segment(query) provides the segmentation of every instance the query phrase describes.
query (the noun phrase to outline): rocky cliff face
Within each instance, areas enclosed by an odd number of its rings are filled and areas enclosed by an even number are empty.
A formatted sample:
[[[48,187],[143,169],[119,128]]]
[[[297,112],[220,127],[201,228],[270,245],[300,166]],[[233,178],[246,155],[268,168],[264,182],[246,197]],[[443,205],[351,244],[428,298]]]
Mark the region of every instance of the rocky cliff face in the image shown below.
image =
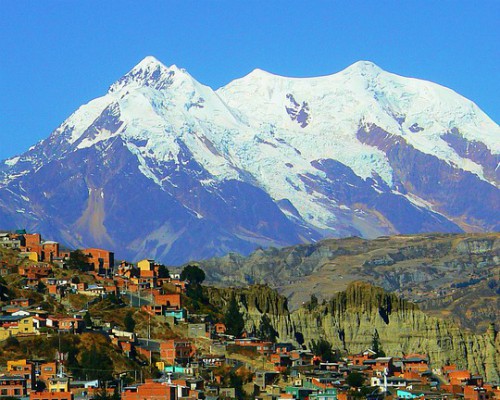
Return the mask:
[[[247,329],[251,330],[258,326],[262,313],[267,314],[278,332],[280,341],[296,341],[296,335],[301,332],[307,344],[322,337],[333,343],[334,347],[346,353],[354,353],[362,351],[371,345],[374,331],[377,330],[383,350],[388,354],[395,356],[416,352],[428,354],[434,367],[438,367],[449,362],[483,375],[489,381],[499,381],[500,351],[500,336],[492,325],[484,335],[473,334],[462,329],[453,322],[428,316],[415,305],[372,285],[357,282],[352,284],[344,291],[336,294],[332,299],[314,307],[308,304],[293,312],[289,312],[285,298],[274,291],[262,286],[254,286],[243,289],[209,289],[210,300],[221,305],[228,301],[232,293],[235,294],[246,317]]]
[[[375,240],[366,240],[355,237],[327,241],[278,249],[273,248],[257,250],[248,257],[231,254],[222,258],[208,260],[201,262],[210,283],[220,285],[245,285],[266,282],[287,297],[291,311],[296,309],[314,293],[321,300],[328,300],[335,293],[346,289],[349,283],[360,280],[376,285],[419,304],[420,308],[435,314],[448,315],[463,326],[483,334],[491,321],[500,326],[500,283],[498,279],[500,271],[500,233],[450,235],[440,234],[382,237]]]

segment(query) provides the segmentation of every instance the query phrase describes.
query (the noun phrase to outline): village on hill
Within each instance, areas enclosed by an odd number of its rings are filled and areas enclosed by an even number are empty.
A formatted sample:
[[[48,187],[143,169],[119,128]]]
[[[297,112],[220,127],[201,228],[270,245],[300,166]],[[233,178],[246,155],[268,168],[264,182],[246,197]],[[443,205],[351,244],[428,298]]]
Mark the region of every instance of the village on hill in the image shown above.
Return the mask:
[[[234,295],[222,309],[209,303],[203,292],[204,272],[194,264],[174,272],[153,260],[145,259],[135,263],[117,262],[112,251],[94,248],[70,250],[53,241],[44,241],[40,234],[21,231],[0,233],[0,398],[52,400],[87,399],[121,399],[128,400],[151,399],[327,399],[331,400],[370,399],[452,399],[481,400],[500,399],[500,387],[484,382],[483,378],[454,365],[433,366],[427,354],[386,355],[375,331],[372,345],[360,354],[342,354],[325,340],[281,342],[267,315],[263,314],[258,329],[246,331],[244,318]]]

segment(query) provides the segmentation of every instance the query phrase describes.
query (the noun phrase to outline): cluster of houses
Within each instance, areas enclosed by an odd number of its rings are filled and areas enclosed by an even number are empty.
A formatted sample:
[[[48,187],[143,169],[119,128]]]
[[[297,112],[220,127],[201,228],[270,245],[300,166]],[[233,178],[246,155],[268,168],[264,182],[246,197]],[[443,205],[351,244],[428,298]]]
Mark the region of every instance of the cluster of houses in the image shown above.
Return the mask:
[[[0,247],[19,250],[20,257],[25,257],[31,261],[35,262],[50,263],[61,266],[70,256],[70,250],[65,248],[55,241],[44,241],[39,233],[28,233],[24,230],[20,230],[13,232],[0,232]],[[114,267],[114,253],[106,250],[91,248],[81,250],[88,258],[88,262],[94,270],[100,273],[105,273]]]
[[[248,367],[252,371],[253,379],[248,385],[254,393],[250,396],[255,399],[284,400],[294,399],[355,400],[357,388],[349,386],[349,375],[355,373],[362,374],[370,390],[363,392],[366,399],[457,399],[484,400],[500,398],[500,388],[482,383],[481,377],[472,375],[467,371],[458,369],[453,365],[446,366],[439,370],[432,371],[426,356],[415,354],[401,358],[389,357],[375,357],[370,349],[335,363],[325,362],[305,351],[299,353],[304,362],[299,368],[289,368],[285,377],[283,372]],[[118,390],[121,400],[162,399],[217,399],[236,398],[236,388],[220,386],[224,378],[222,372],[214,373],[222,365],[238,366],[237,361],[222,354],[194,354],[190,341],[162,341],[160,353],[163,361],[156,363],[166,370],[161,379],[145,379],[143,382],[104,389],[110,396]],[[62,372],[62,364],[56,361],[32,360],[9,360],[0,377],[0,398],[7,397],[44,400],[72,400],[76,398],[91,398],[102,394],[98,381],[75,381]],[[297,351],[288,343],[274,344],[269,360],[273,360],[276,354],[292,354]],[[202,378],[201,370],[212,371],[209,379]],[[116,331],[117,338],[122,334]]]
[[[166,274],[163,266],[150,259],[142,260],[135,264],[124,262],[115,265],[113,252],[100,249],[83,249],[91,268],[85,273],[93,277],[92,284],[54,277],[54,269],[63,267],[71,253],[55,242],[43,241],[40,235],[18,231],[0,234],[0,246],[19,250],[19,256],[29,259],[14,270],[12,266],[0,262],[0,275],[17,272],[22,278],[25,289],[38,290],[41,283],[52,298],[62,299],[69,293],[80,293],[92,298],[120,295],[131,296],[130,304],[141,309],[144,314],[176,327],[178,335],[174,338],[157,340],[138,338],[135,332],[127,332],[108,325],[100,332],[107,335],[115,349],[131,359],[157,369],[162,377],[158,379],[141,379],[134,370],[134,383],[126,386],[118,376],[113,388],[104,389],[111,396],[116,391],[123,400],[164,399],[217,399],[238,398],[237,389],[227,384],[227,371],[236,373],[243,368],[250,374],[244,390],[253,398],[274,400],[297,399],[351,400],[362,394],[349,378],[356,374],[361,377],[365,398],[500,400],[500,388],[484,383],[482,379],[452,365],[432,370],[428,356],[415,353],[404,357],[379,357],[370,349],[335,362],[326,362],[306,348],[289,343],[276,343],[245,335],[236,338],[227,335],[224,323],[210,321],[202,315],[190,315],[184,303],[189,282],[181,280],[179,274]],[[64,371],[64,360],[21,360],[9,360],[6,365],[0,367],[0,399],[7,397],[46,400],[58,400],[92,398],[101,394],[98,381],[76,381]],[[70,315],[52,315],[27,298],[10,299],[2,308],[0,319],[0,340],[52,332],[78,334],[90,328],[85,326],[83,312]]]

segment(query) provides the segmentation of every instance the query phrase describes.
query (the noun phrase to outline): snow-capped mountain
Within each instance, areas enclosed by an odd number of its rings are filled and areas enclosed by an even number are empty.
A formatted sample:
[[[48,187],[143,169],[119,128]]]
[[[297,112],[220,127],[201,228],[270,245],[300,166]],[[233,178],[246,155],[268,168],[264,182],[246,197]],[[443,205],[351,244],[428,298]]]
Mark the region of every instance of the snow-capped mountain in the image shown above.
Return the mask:
[[[360,61],[334,75],[312,78],[286,78],[258,70],[215,91],[199,82],[177,66],[167,67],[153,57],[147,57],[109,88],[108,93],[79,108],[48,137],[25,153],[0,163],[0,227],[26,227],[73,246],[95,246],[126,250],[120,255],[133,259],[148,257],[174,263],[236,251],[246,253],[259,246],[294,244],[327,236],[359,235],[369,237],[395,233],[413,233],[430,231],[499,230],[499,196],[500,128],[472,102],[449,89],[430,82],[403,77],[383,71],[371,62]]]

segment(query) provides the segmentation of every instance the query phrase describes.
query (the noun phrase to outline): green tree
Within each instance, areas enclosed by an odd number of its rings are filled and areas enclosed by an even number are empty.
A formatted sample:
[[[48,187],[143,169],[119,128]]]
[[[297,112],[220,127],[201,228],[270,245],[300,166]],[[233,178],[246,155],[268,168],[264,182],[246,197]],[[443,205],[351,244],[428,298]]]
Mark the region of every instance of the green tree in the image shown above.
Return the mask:
[[[102,381],[113,379],[113,363],[110,357],[104,351],[97,351],[95,344],[91,348],[84,351],[81,356],[79,375],[81,378],[88,379],[98,379]]]
[[[37,292],[43,294],[46,290],[47,288],[45,284],[41,281],[39,281],[37,285]]]
[[[168,268],[164,265],[160,265],[158,268],[158,278],[169,278],[170,276]]]
[[[318,305],[318,299],[316,295],[312,294],[310,300],[308,309],[311,311],[317,307]]]
[[[371,350],[375,353],[376,357],[383,357],[385,356],[385,352],[383,351],[381,347],[379,335],[377,330],[375,328],[372,338],[372,346]]]
[[[180,276],[181,280],[185,280],[189,281],[190,284],[199,285],[205,280],[205,273],[202,269],[195,265],[186,265],[188,266],[184,267],[182,271]]]
[[[125,330],[129,332],[134,332],[134,328],[135,330],[136,323],[132,315],[132,312],[129,311],[125,316],[124,321]]]
[[[79,249],[76,250],[71,252],[70,251],[70,256],[68,261],[67,262],[68,267],[75,270],[86,271],[90,270],[89,257]]]
[[[244,323],[243,314],[239,310],[239,306],[233,293],[230,300],[225,314],[224,321],[226,328],[226,334],[232,335],[236,337],[240,336],[244,329]]]
[[[260,322],[258,332],[260,338],[264,340],[270,341],[274,343],[275,342],[277,337],[278,337],[278,333],[277,332],[272,325],[270,320],[267,314],[262,314]]]
[[[295,337],[295,339],[300,346],[302,346],[304,343],[305,342],[304,337],[302,333],[297,331],[294,335]]]
[[[230,372],[229,381],[230,387],[234,387],[235,389],[236,398],[241,400],[244,396],[243,387],[243,380],[240,376],[233,372]]]
[[[346,381],[346,383],[351,387],[355,388],[359,388],[363,386],[365,379],[364,375],[358,372],[352,372],[347,376]]]
[[[84,316],[84,322],[86,327],[89,328],[93,325],[90,313],[87,311]]]
[[[322,360],[326,362],[332,362],[336,360],[336,355],[330,342],[323,338],[320,338],[318,341],[312,340],[311,345],[311,350],[314,355],[321,357]]]

